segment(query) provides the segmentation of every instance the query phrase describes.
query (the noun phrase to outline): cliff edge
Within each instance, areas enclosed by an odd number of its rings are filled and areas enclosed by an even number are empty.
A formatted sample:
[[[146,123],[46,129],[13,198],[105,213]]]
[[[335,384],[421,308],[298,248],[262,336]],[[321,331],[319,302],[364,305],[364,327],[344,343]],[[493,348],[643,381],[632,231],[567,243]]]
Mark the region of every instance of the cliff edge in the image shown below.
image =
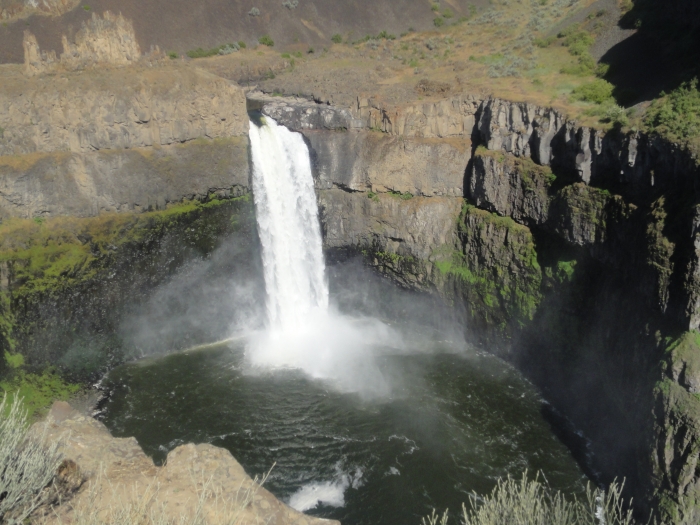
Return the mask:
[[[267,523],[273,525],[340,525],[335,521],[309,517],[290,508],[261,486],[257,477],[253,480],[227,450],[206,444],[181,445],[169,453],[165,464],[158,468],[144,453],[134,438],[116,438],[99,422],[78,412],[65,402],[55,402],[45,422],[35,424],[33,431],[41,432],[46,424],[46,438],[56,443],[63,458],[57,481],[58,495],[53,506],[40,509],[35,517],[36,522],[48,524],[103,521],[113,516],[140,518],[148,516],[170,522],[201,522],[209,525],[237,523]]]

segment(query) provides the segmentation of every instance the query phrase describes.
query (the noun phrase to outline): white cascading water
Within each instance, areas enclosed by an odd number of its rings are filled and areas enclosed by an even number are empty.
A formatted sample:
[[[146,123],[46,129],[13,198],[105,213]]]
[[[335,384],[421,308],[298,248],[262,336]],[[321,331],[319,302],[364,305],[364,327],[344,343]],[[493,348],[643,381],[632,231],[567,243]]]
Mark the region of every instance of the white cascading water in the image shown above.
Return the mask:
[[[262,254],[267,295],[267,312],[271,329],[286,331],[299,326],[315,311],[326,311],[328,307],[328,287],[326,281],[321,235],[314,187],[308,150],[301,134],[292,132],[268,118],[262,126],[250,125],[250,138],[254,164],[253,188]]]
[[[329,297],[318,212],[308,149],[301,134],[292,132],[265,116],[260,125],[250,122],[250,136],[253,164],[253,186],[256,215],[262,247],[262,258],[266,288],[267,330],[251,337],[246,355],[249,364],[256,368],[295,368],[303,370],[312,377],[329,380],[339,389],[374,397],[388,394],[389,387],[374,358],[375,349],[383,345],[396,347],[401,345],[400,336],[383,323],[373,319],[351,319],[333,312],[329,307]]]

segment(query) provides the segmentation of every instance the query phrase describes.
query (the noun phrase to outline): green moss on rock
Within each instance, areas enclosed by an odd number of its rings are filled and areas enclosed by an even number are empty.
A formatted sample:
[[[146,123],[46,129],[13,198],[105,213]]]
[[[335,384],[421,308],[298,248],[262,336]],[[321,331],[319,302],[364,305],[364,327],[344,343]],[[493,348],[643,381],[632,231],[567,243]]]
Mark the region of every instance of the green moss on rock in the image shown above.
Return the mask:
[[[105,301],[119,301],[118,280],[136,272],[145,283],[155,284],[175,268],[188,253],[206,254],[212,251],[224,234],[234,232],[244,223],[252,221],[252,204],[246,195],[232,199],[182,202],[162,210],[143,213],[108,213],[92,218],[59,217],[38,221],[27,219],[7,219],[0,224],[0,271],[4,277],[0,290],[0,350],[8,354],[22,353],[34,369],[57,363],[63,351],[58,349],[41,350],[33,339],[38,325],[44,325],[55,331],[72,332],[59,320],[47,319],[39,305],[50,304],[52,312],[58,312],[78,296],[105,295]],[[96,291],[106,286],[110,293]],[[168,243],[168,239],[177,237],[176,241]]]
[[[542,271],[538,262],[534,241],[530,230],[509,218],[485,211],[465,203],[459,218],[459,228],[462,250],[438,250],[433,254],[434,266],[458,293],[464,296],[471,317],[480,324],[498,327],[501,334],[507,336],[511,331],[507,328],[521,327],[533,319],[541,298],[540,288],[542,277]]]

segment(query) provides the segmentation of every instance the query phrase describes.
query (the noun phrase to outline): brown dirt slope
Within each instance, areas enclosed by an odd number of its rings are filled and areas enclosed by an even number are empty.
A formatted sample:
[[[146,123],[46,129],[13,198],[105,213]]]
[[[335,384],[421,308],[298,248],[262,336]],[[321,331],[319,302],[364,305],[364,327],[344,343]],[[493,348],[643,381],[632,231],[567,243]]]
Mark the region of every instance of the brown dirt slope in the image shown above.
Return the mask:
[[[0,24],[0,63],[18,63],[23,60],[22,35],[26,28],[36,35],[42,49],[60,50],[60,40],[63,33],[71,37],[94,12],[100,14],[106,10],[122,14],[133,21],[141,49],[145,52],[154,44],[166,51],[184,52],[199,47],[212,47],[229,42],[242,40],[253,45],[261,35],[269,34],[275,42],[277,48],[294,44],[322,47],[331,44],[330,38],[337,33],[346,38],[356,39],[385,30],[398,35],[412,27],[419,30],[432,28],[435,14],[431,9],[431,0],[300,0],[295,8],[284,7],[283,0],[199,0],[195,2],[184,0],[84,0],[79,6],[58,17],[36,15],[25,19]],[[456,18],[469,14],[471,5],[481,9],[489,4],[488,0],[441,0],[440,10],[450,9]],[[247,15],[256,6],[260,12],[259,16]]]

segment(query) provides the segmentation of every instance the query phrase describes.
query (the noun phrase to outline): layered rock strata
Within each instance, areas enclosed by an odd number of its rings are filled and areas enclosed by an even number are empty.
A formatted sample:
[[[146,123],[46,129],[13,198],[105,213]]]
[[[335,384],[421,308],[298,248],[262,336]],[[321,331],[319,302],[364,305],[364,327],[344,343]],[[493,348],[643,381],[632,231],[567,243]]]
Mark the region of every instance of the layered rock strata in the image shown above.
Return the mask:
[[[118,71],[68,73],[48,84],[39,79],[12,78],[0,94],[0,217],[26,217],[66,215],[89,216],[105,211],[127,211],[163,208],[167,203],[211,195],[237,195],[247,190],[249,174],[247,147],[248,121],[243,91],[230,82],[201,71],[187,68],[164,67],[139,70],[126,77]]]
[[[278,101],[274,114],[283,122],[306,135],[313,160],[327,248],[356,249],[368,262],[406,286],[436,290],[463,308],[469,338],[517,363],[545,392],[550,401],[591,439],[589,449],[573,448],[590,475],[603,481],[626,477],[628,495],[633,496],[642,514],[659,504],[659,515],[671,522],[693,516],[699,478],[696,473],[700,402],[692,392],[696,387],[692,362],[699,349],[663,351],[668,341],[699,325],[700,255],[695,216],[697,162],[685,150],[658,137],[581,127],[552,109],[494,99],[461,97],[404,109],[375,107],[368,100],[346,110],[366,128],[384,130],[383,136],[340,125],[311,130],[300,125],[294,111]],[[397,152],[411,152],[405,163]]]

